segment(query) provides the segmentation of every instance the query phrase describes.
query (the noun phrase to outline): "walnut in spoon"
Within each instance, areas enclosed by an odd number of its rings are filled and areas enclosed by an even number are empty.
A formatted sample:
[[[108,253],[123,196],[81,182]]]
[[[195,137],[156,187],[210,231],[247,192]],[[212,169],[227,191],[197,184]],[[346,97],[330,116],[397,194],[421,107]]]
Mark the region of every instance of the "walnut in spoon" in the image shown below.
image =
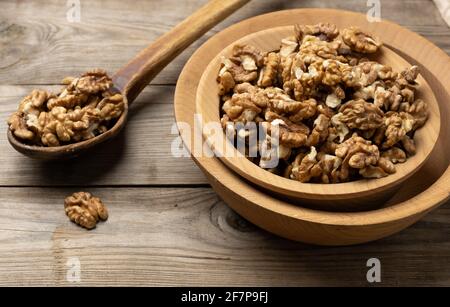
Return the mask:
[[[118,92],[113,90],[111,78],[103,70],[95,69],[84,74],[78,78],[67,77],[62,82],[65,86],[60,93],[55,94],[42,90],[34,90],[22,100],[16,112],[11,115],[8,121],[9,128],[15,136],[26,144],[51,147],[71,144],[91,139],[109,130],[113,125],[116,119],[120,117],[125,107],[123,96]]]

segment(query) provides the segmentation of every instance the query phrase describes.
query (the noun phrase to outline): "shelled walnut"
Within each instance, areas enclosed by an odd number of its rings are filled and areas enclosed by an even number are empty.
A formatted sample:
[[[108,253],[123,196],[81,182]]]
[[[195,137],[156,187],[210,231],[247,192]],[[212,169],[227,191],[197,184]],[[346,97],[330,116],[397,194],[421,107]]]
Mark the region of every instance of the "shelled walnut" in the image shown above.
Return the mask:
[[[11,115],[8,121],[9,128],[17,138],[28,144],[43,146],[58,146],[87,140],[105,132],[113,125],[115,119],[119,118],[124,111],[125,103],[121,94],[113,90],[112,81],[103,70],[96,69],[82,75],[78,78],[66,77],[62,82],[65,86],[60,93],[55,94],[42,90],[34,90],[22,100],[16,112]]]
[[[319,37],[322,40],[332,41],[334,39],[339,35],[339,31],[336,25],[328,23],[320,23],[316,25],[295,25],[294,30],[295,28],[295,34],[298,40],[301,41],[305,35],[311,35]]]
[[[267,164],[268,157],[261,152],[249,159],[272,172],[300,182],[325,183],[339,183],[365,178],[380,178],[396,172],[396,164],[405,162],[416,150],[414,132],[424,125],[428,117],[427,102],[416,98],[418,67],[413,66],[398,73],[388,66],[373,60],[370,55],[379,51],[382,46],[381,39],[356,27],[339,30],[334,24],[321,23],[316,25],[295,25],[293,35],[280,40],[280,50],[265,52],[248,45],[238,45],[233,48],[231,57],[223,58],[217,80],[221,99],[222,126],[229,132],[236,123],[257,123],[264,136],[257,144],[257,148],[271,148],[270,159],[274,153],[271,143],[277,137],[279,163],[277,167]],[[228,133],[231,138],[238,138],[236,133]]]
[[[65,198],[65,211],[70,220],[79,225],[87,229],[91,229],[95,228],[98,221],[104,221],[108,219],[108,213],[107,209],[100,199],[96,197],[93,197],[90,193],[86,192],[77,192]]]
[[[366,53],[375,53],[382,44],[379,38],[375,36],[365,32],[360,29],[356,27],[350,27],[342,31],[342,37],[344,42],[353,50],[357,52]]]

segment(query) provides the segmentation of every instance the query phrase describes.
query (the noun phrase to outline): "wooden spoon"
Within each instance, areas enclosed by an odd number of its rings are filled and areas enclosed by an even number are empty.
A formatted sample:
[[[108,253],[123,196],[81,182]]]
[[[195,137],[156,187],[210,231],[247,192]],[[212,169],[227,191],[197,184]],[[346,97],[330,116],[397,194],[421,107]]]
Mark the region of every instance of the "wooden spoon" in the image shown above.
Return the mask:
[[[88,140],[72,144],[54,147],[48,147],[25,144],[13,135],[10,129],[8,129],[8,140],[15,149],[23,154],[33,158],[45,160],[62,159],[74,157],[99,144],[116,136],[125,125],[127,120],[128,108],[131,104],[150,81],[169,63],[192,43],[213,27],[245,4],[251,0],[211,0],[209,2],[170,31],[159,38],[142,51],[133,59],[128,64],[123,67],[112,77],[115,89],[116,88],[124,95],[125,107],[124,111],[113,127],[106,132]]]

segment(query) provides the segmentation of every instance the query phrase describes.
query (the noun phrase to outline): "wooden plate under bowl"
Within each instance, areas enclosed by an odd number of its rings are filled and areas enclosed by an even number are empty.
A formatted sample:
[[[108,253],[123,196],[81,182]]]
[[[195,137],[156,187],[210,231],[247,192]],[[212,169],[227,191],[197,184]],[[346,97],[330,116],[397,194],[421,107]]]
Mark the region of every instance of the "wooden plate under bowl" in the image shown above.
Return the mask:
[[[421,75],[417,79],[419,85],[416,97],[421,98],[428,103],[429,117],[425,125],[415,133],[415,139],[417,146],[417,153],[404,163],[396,165],[397,173],[380,179],[371,179],[335,184],[303,183],[274,174],[263,169],[250,161],[231,144],[223,131],[210,130],[204,129],[203,134],[210,147],[214,148],[216,154],[226,165],[251,182],[273,193],[277,196],[295,202],[299,202],[304,206],[330,211],[360,211],[372,209],[388,199],[399,189],[403,182],[420,169],[426,161],[435,145],[439,134],[440,122],[439,107],[432,90]],[[197,88],[196,105],[197,112],[202,115],[200,118],[204,127],[211,123],[220,123],[220,101],[218,93],[217,76],[223,58],[231,56],[234,44],[248,44],[254,46],[263,51],[279,50],[281,39],[294,35],[294,26],[283,26],[256,32],[239,39],[225,48],[209,63],[201,77]],[[399,72],[411,66],[410,64],[390,49],[383,47],[372,59],[392,67],[394,71]]]
[[[286,238],[313,244],[326,245],[351,245],[379,239],[395,233],[414,223],[431,210],[448,200],[450,196],[450,141],[450,124],[443,120],[437,143],[429,159],[416,175],[405,181],[401,189],[380,209],[364,212],[346,213],[330,212],[308,209],[273,197],[261,191],[228,168],[219,159],[193,155],[194,159],[206,175],[213,188],[226,203],[246,219],[264,229]],[[353,25],[360,26],[380,36],[390,49],[394,50],[410,63],[420,65],[422,75],[429,83],[438,101],[441,118],[450,117],[450,92],[442,86],[450,83],[450,58],[440,49],[424,38],[398,25],[385,21],[378,23],[368,23],[365,15],[344,11],[324,9],[300,9],[276,12],[252,18],[239,23],[217,34],[196,51],[184,68],[177,85],[175,97],[175,115],[183,140],[189,150],[194,141],[194,122],[196,90],[201,76],[210,61],[228,45],[246,35],[272,27],[291,25],[300,22],[310,24],[328,21],[336,24],[341,28]]]

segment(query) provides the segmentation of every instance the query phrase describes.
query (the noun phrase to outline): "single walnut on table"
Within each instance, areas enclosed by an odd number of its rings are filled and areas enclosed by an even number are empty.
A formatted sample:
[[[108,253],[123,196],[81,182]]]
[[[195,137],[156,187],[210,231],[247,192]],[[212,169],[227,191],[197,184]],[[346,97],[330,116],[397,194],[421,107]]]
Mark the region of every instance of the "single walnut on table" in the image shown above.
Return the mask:
[[[104,221],[108,219],[108,213],[107,209],[99,198],[93,197],[90,193],[86,192],[78,192],[66,197],[65,202],[65,211],[70,220],[79,225],[87,229],[91,229],[95,228],[96,224],[100,220]]]
[[[28,144],[43,146],[58,146],[87,140],[105,132],[111,127],[115,119],[119,118],[125,109],[125,103],[121,94],[113,90],[112,81],[103,70],[97,69],[83,74],[80,78],[67,77],[62,82],[65,86],[60,93],[56,94],[41,90],[34,90],[22,100],[16,112],[11,115],[8,121],[9,128],[17,138]]]
[[[379,51],[382,46],[381,39],[356,27],[339,30],[334,24],[321,23],[316,25],[296,25],[292,35],[281,40],[279,50],[262,51],[253,46],[239,45],[234,47],[231,57],[223,59],[218,76],[218,91],[221,98],[222,126],[229,132],[234,129],[233,124],[256,123],[265,137],[253,145],[246,143],[246,152],[256,147],[260,150],[255,157],[247,156],[253,162],[275,174],[280,174],[288,178],[302,182],[321,183],[339,183],[365,178],[381,178],[396,172],[396,164],[406,162],[408,157],[416,153],[416,145],[414,139],[415,131],[425,125],[428,115],[427,102],[417,98],[416,92],[419,69],[416,65],[397,73],[391,67],[375,61],[371,55]],[[275,167],[267,161],[275,155],[271,143],[277,138],[279,165]],[[227,133],[233,143],[239,137],[237,133]],[[271,148],[270,154],[266,155],[260,148]]]

